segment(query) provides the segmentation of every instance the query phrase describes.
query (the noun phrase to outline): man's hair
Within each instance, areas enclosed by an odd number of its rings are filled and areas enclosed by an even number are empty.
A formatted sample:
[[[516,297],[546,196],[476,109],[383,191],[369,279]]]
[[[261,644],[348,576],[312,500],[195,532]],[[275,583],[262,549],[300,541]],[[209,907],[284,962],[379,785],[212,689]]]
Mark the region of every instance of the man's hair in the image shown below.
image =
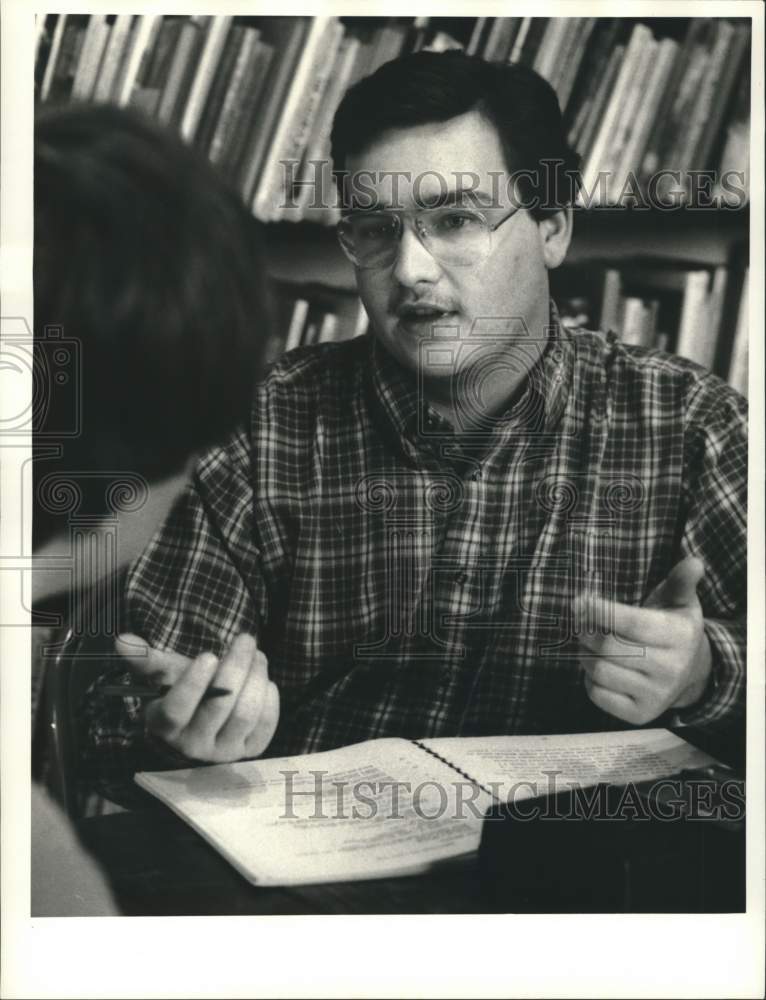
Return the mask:
[[[253,386],[271,325],[271,307],[263,263],[260,227],[207,161],[172,134],[133,112],[106,105],[76,105],[39,112],[35,126],[35,185],[34,310],[36,366],[44,395],[34,417],[35,449],[62,431],[63,458],[57,463],[41,462],[40,476],[49,468],[76,473],[132,471],[151,481],[179,472],[192,453],[214,443],[247,417]],[[75,340],[80,356],[79,370],[66,372],[67,386],[59,389],[46,369],[57,328],[64,340]],[[38,508],[35,531],[37,544],[53,532],[57,521]],[[79,436],[65,439],[63,432],[72,426],[75,383],[82,423]]]
[[[579,155],[569,146],[556,94],[551,86],[536,72],[522,65],[491,62],[453,50],[441,53],[423,51],[388,62],[348,90],[338,108],[332,128],[331,147],[333,163],[340,185],[349,155],[360,154],[387,131],[448,120],[473,110],[479,111],[497,130],[509,172],[531,171],[537,179],[518,178],[524,205],[538,218],[573,202],[579,186]]]

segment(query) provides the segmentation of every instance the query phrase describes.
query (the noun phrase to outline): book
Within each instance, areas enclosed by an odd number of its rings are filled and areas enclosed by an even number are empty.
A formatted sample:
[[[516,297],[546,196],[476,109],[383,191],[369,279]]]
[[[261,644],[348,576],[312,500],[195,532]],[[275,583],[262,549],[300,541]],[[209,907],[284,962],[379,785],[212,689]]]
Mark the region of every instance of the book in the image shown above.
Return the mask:
[[[342,40],[323,100],[314,121],[293,186],[293,197],[296,203],[294,210],[284,209],[283,218],[297,221],[305,219],[322,224],[330,217],[327,206],[331,201],[334,191],[330,153],[330,137],[334,114],[343,95],[348,87],[361,46],[360,39],[347,36]]]
[[[749,268],[745,272],[738,311],[737,322],[727,378],[728,383],[735,389],[747,398],[748,395],[748,382],[749,306],[748,288],[749,282]]]
[[[54,75],[54,69],[57,62],[67,20],[67,15],[59,15],[55,26],[48,55],[44,73],[40,87],[40,100],[45,101],[49,96]]]
[[[724,67],[716,90],[712,98],[712,104],[698,144],[691,157],[693,167],[703,169],[711,167],[711,155],[715,145],[720,136],[727,114],[733,114],[734,110],[731,106],[731,100],[737,83],[746,67],[743,63],[749,47],[750,31],[747,25],[736,25],[734,36],[724,62]]]
[[[600,90],[607,68],[612,60],[614,51],[618,41],[620,20],[614,19],[597,19],[582,56],[584,70],[576,75],[571,96],[566,109],[566,123],[569,130],[569,143],[581,151],[579,141],[582,127],[588,117],[596,92]]]
[[[569,36],[567,48],[562,55],[562,63],[555,88],[562,111],[567,108],[575,83],[578,74],[596,24],[596,18],[578,18],[576,26]]]
[[[584,160],[590,153],[605,108],[613,89],[616,80],[619,74],[625,54],[625,46],[617,45],[612,52],[599,83],[592,97],[587,100],[573,128],[575,132],[571,140]]]
[[[252,202],[253,213],[262,221],[274,221],[280,217],[280,208],[284,203],[284,162],[299,158],[310,129],[312,117],[316,110],[316,99],[322,80],[331,66],[327,67],[325,60],[327,47],[334,47],[335,52],[340,43],[338,18],[319,16],[312,19],[293,74],[283,98],[273,137],[269,148]]]
[[[328,111],[335,112],[335,106],[330,108],[327,99],[328,91],[332,91],[338,75],[338,61],[344,38],[344,26],[333,19],[328,26],[322,48],[322,60],[309,79],[303,97],[294,114],[291,135],[285,146],[284,160],[293,164],[293,173],[279,177],[274,183],[272,198],[274,207],[271,218],[296,221],[301,215],[300,205],[303,182],[310,183],[308,175],[310,169],[305,156],[310,153],[312,142]],[[340,95],[335,94],[333,100],[339,99]]]
[[[208,18],[206,17],[190,16],[183,23],[171,61],[157,111],[157,119],[166,124],[176,122],[178,106],[187,91],[190,71],[196,61]]]
[[[246,33],[255,30],[240,23],[235,23],[228,32],[212,84],[209,90],[206,103],[195,133],[194,144],[207,154],[214,133],[219,121],[221,111],[233,70],[243,43],[246,37]]]
[[[56,53],[49,85],[45,95],[52,101],[63,101],[71,98],[73,85],[87,30],[89,18],[85,15],[69,15],[62,17],[63,25],[61,40]]]
[[[198,65],[195,72],[185,104],[181,113],[180,134],[188,142],[193,142],[197,128],[205,106],[210,88],[231,26],[232,17],[219,15],[213,17],[208,25]]]
[[[611,139],[599,165],[599,169],[605,172],[608,177],[606,203],[614,205],[619,205],[625,179],[622,174],[621,167],[630,143],[630,138],[645,100],[649,80],[652,74],[652,69],[657,60],[659,44],[650,36],[645,39],[639,51],[636,63],[616,122],[612,132]]]
[[[243,198],[248,204],[252,203],[280,116],[284,107],[285,96],[296,68],[312,18],[304,17],[272,17],[263,20],[269,22],[262,27],[262,38],[273,46],[274,54],[263,88],[266,99],[259,107],[257,125],[250,130],[250,142],[245,146],[240,171],[237,178],[237,185]]]
[[[678,135],[672,162],[673,169],[685,171],[706,165],[695,159],[704,134],[710,130],[710,118],[716,98],[721,92],[721,82],[724,76],[729,76],[725,69],[731,58],[731,51],[736,35],[735,29],[727,20],[717,22],[711,35],[710,48],[707,54],[704,72],[702,76],[684,128]]]
[[[235,187],[242,160],[253,127],[257,128],[257,116],[264,94],[264,87],[274,53],[273,47],[259,38],[252,55],[236,107],[236,123],[226,140],[219,165],[222,171],[232,182]]]
[[[130,104],[134,88],[147,60],[147,54],[151,51],[155,37],[160,28],[162,17],[154,15],[140,15],[133,26],[131,41],[124,62],[115,85],[114,96],[118,106],[126,106]]]
[[[687,119],[690,107],[706,63],[705,40],[710,25],[706,18],[694,18],[690,23],[668,83],[665,97],[658,108],[654,125],[649,138],[641,168],[641,182],[644,187],[658,170],[665,168],[674,169],[673,152],[676,140]]]
[[[681,317],[675,349],[675,353],[704,366],[708,363],[707,359],[714,351],[714,343],[711,350],[711,338],[708,326],[708,294],[711,276],[707,270],[696,270],[687,272]]]
[[[414,875],[476,852],[480,844],[484,817],[493,805],[518,802],[547,793],[553,773],[558,787],[588,788],[599,784],[621,785],[654,780],[717,763],[712,757],[664,729],[648,729],[602,733],[534,736],[456,737],[416,740],[384,738],[304,756],[243,761],[171,771],[137,773],[135,781],[184,820],[248,880],[258,886],[290,885]]]
[[[111,99],[113,91],[129,42],[134,16],[129,14],[116,15],[109,35],[94,88],[92,97],[94,101],[107,101]]]
[[[620,69],[603,115],[583,172],[583,189],[591,204],[600,205],[606,198],[610,178],[604,173],[606,164],[611,158],[614,134],[619,125],[632,83],[642,59],[647,50],[654,42],[650,29],[642,24],[636,24],[631,35]]]
[[[260,31],[256,28],[246,27],[243,32],[240,44],[238,46],[214,126],[207,152],[210,161],[217,164],[222,160],[226,143],[230,142],[241,122],[248,95],[248,87],[255,62],[259,54],[258,45],[260,38]]]
[[[637,177],[645,146],[675,60],[678,54],[678,44],[672,39],[666,38],[661,41],[651,64],[645,87],[641,93],[637,105],[637,110],[626,132],[624,146],[609,191],[609,201],[616,203],[628,179],[630,173]]]
[[[71,94],[73,100],[88,101],[92,95],[102,58],[109,36],[111,28],[108,16],[104,15],[91,15],[88,24],[78,61]]]

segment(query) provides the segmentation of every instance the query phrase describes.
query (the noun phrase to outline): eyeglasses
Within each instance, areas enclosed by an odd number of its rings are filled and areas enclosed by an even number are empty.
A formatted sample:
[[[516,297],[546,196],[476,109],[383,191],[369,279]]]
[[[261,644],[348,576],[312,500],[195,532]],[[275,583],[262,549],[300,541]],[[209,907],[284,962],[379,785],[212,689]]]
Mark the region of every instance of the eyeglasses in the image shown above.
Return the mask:
[[[480,210],[462,207],[441,207],[409,213],[388,210],[355,211],[343,217],[337,225],[337,234],[341,247],[355,266],[362,269],[382,268],[391,265],[396,259],[404,230],[404,219],[409,215],[413,224],[413,230],[422,244],[435,259],[447,265],[466,266],[479,264],[491,254],[493,233],[518,212],[517,207],[493,225]]]

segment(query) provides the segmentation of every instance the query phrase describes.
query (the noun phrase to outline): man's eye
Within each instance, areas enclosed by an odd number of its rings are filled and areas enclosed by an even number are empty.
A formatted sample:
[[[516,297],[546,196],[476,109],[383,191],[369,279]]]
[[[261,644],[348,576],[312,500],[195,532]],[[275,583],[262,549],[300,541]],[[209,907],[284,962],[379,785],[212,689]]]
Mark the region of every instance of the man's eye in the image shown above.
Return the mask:
[[[474,232],[483,227],[483,221],[480,216],[464,211],[451,211],[441,215],[435,222],[434,234],[447,236],[453,234]]]
[[[372,242],[390,239],[395,230],[395,223],[389,219],[371,219],[359,221],[356,225],[356,238],[363,241]]]

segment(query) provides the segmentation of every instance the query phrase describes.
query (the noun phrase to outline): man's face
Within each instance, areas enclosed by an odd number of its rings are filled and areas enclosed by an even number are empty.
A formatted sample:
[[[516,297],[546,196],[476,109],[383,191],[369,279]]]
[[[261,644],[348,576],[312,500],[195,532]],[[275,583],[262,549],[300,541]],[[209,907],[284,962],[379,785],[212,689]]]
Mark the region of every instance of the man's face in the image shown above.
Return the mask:
[[[529,212],[521,208],[492,234],[490,256],[466,265],[445,264],[432,255],[416,234],[409,215],[395,261],[386,267],[356,270],[358,287],[377,339],[402,365],[436,385],[478,364],[485,371],[497,360],[507,367],[508,354],[517,353],[524,367],[531,348],[520,343],[527,338],[540,345],[548,319],[547,267],[556,265],[546,260],[544,227],[537,224]],[[470,192],[492,226],[514,209],[513,191],[508,189],[508,171],[497,130],[476,110],[446,121],[390,131],[347,162],[349,172],[370,171],[373,178],[365,177],[365,189],[373,189],[380,208],[392,207],[392,197],[406,214],[444,196]],[[427,350],[436,335],[447,351]],[[393,188],[391,172],[397,177],[398,191]]]

